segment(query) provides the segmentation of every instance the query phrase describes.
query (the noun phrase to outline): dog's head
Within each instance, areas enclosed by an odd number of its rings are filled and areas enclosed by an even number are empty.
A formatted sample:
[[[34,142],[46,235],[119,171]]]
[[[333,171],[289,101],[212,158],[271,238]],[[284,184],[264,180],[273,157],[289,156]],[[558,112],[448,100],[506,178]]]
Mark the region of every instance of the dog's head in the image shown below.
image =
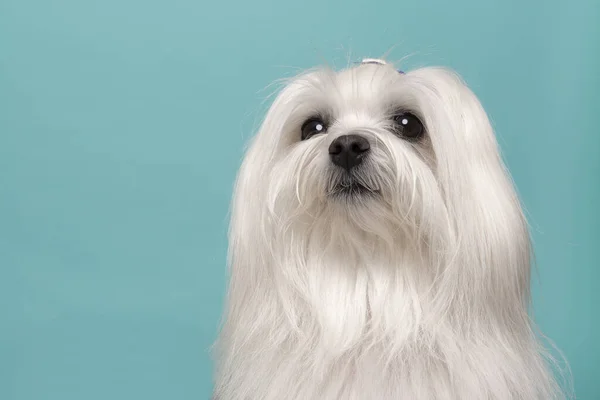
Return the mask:
[[[327,69],[314,70],[294,78],[280,93],[272,105],[244,160],[238,179],[233,210],[231,241],[232,257],[250,265],[243,273],[247,277],[270,263],[265,260],[276,258],[277,269],[287,268],[298,273],[293,281],[302,285],[305,293],[312,284],[302,281],[303,267],[318,265],[315,269],[325,270],[343,258],[347,264],[380,264],[412,266],[428,285],[435,285],[436,301],[445,307],[457,299],[484,309],[488,306],[522,304],[527,299],[529,284],[529,241],[525,220],[512,184],[501,159],[494,134],[486,114],[476,96],[454,73],[440,68],[424,68],[400,74],[391,64],[369,62],[338,72]]]
[[[505,225],[507,231],[522,223],[518,202],[499,155],[495,138],[486,114],[475,96],[455,74],[443,69],[427,68],[401,74],[389,64],[371,61],[340,72],[322,69],[309,72],[293,79],[275,100],[245,160],[241,177],[257,197],[251,207],[266,206],[269,214],[283,226],[310,215],[315,218],[339,218],[375,229],[384,225],[411,234],[430,236],[439,233],[455,235],[483,228],[475,234],[492,236],[502,229],[481,224]]]

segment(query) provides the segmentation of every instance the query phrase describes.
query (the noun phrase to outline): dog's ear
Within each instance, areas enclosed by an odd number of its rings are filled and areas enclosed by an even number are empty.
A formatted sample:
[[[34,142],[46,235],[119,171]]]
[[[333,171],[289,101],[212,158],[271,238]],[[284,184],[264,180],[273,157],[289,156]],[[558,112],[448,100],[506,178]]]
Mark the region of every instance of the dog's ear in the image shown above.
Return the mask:
[[[221,322],[220,333],[213,350],[223,371],[232,371],[243,366],[247,361],[241,348],[265,332],[258,332],[257,327],[271,327],[271,321],[278,320],[277,309],[272,303],[270,292],[276,289],[271,282],[268,253],[270,248],[269,233],[265,231],[271,226],[267,222],[268,214],[265,208],[269,169],[277,147],[273,141],[279,140],[278,130],[282,130],[281,106],[285,99],[282,92],[275,100],[264,120],[258,132],[249,143],[234,186],[228,239],[228,285],[225,308]],[[215,396],[234,383],[230,382],[228,376],[221,376],[216,388]]]
[[[267,276],[271,271],[268,265],[272,234],[269,230],[272,225],[268,223],[270,216],[267,210],[268,178],[273,161],[280,146],[281,134],[285,128],[286,118],[292,93],[289,86],[282,90],[272,103],[256,135],[250,140],[236,179],[231,206],[231,218],[229,230],[228,264],[229,284],[225,317],[225,321],[236,321],[231,327],[239,330],[256,325],[256,318],[277,318],[266,314],[270,311],[267,304],[263,304],[262,313],[255,315],[244,311],[245,308],[255,306],[266,297],[266,291],[273,290],[273,285],[269,283],[271,277]]]
[[[505,307],[497,310],[499,314],[508,315],[514,314],[514,309],[524,309],[529,297],[530,253],[530,242],[526,222],[512,181],[502,160],[493,130],[487,115],[476,96],[455,73],[441,69],[430,68],[415,71],[411,74],[424,94],[420,106],[426,121],[436,158],[438,182],[443,193],[455,236],[455,254],[444,275],[447,285],[443,286],[450,292],[463,287],[460,295],[469,297],[464,301],[473,311]]]

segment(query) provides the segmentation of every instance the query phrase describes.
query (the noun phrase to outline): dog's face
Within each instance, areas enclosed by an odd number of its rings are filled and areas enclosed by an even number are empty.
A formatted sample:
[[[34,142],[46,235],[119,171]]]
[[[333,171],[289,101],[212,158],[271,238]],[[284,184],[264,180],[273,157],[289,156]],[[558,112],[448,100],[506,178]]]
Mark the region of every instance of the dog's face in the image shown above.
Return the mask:
[[[390,206],[400,204],[406,206],[419,190],[417,182],[434,180],[435,159],[426,125],[427,121],[407,82],[407,78],[390,67],[373,64],[367,64],[360,67],[336,73],[321,71],[310,74],[293,83],[286,109],[281,116],[285,118],[272,178],[277,181],[281,176],[278,170],[287,170],[283,184],[290,185],[285,190],[298,190],[299,202],[318,202],[320,207],[351,206],[364,206],[373,202],[385,203]]]
[[[475,103],[461,93],[462,83],[450,73],[442,70],[422,70],[406,74],[400,73],[391,66],[371,63],[338,72],[327,70],[317,70],[298,77],[287,86],[274,103],[254,145],[262,164],[268,166],[260,176],[261,188],[272,213],[291,223],[291,219],[308,215],[317,216],[326,214],[329,219],[334,215],[349,217],[359,224],[381,225],[382,221],[396,225],[400,230],[449,226],[446,187],[450,176],[454,175],[454,191],[462,190],[460,182],[465,180],[463,168],[469,163],[469,154],[490,139],[484,135],[472,135],[466,124],[487,124],[487,118],[483,112],[470,122],[465,117]],[[455,163],[456,169],[451,171],[449,163]],[[484,156],[497,156],[495,151]],[[457,88],[452,93],[446,87]]]

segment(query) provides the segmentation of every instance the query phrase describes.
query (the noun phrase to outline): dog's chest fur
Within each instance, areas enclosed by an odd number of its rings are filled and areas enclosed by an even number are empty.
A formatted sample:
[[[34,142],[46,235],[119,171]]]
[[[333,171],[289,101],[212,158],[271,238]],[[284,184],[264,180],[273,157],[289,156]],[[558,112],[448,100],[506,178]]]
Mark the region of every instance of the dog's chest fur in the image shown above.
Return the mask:
[[[235,380],[243,390],[227,399],[236,400],[382,400],[456,400],[460,399],[521,400],[541,399],[539,389],[535,385],[524,388],[527,378],[516,376],[515,371],[523,371],[523,359],[517,360],[509,354],[481,345],[467,345],[457,340],[452,347],[458,352],[451,361],[432,349],[411,349],[407,342],[406,349],[397,353],[399,358],[387,360],[389,354],[384,353],[386,346],[376,346],[368,350],[363,348],[341,356],[328,358],[319,354],[319,350],[281,347],[280,351],[258,355],[246,365],[240,365],[239,376]],[[360,357],[354,355],[363,352]]]
[[[451,326],[449,315],[441,315],[432,310],[426,292],[428,278],[424,273],[426,266],[418,264],[417,257],[394,255],[400,264],[374,263],[361,255],[337,247],[334,254],[324,258],[337,261],[324,265],[314,265],[310,257],[302,265],[302,272],[315,298],[312,304],[299,301],[294,308],[300,321],[295,330],[285,321],[274,317],[278,312],[267,316],[256,332],[249,333],[244,349],[238,349],[246,356],[238,359],[229,381],[229,395],[222,400],[493,400],[543,400],[543,389],[534,381],[541,371],[536,355],[518,348],[521,337],[514,342],[499,342],[492,331],[469,338],[456,326]]]

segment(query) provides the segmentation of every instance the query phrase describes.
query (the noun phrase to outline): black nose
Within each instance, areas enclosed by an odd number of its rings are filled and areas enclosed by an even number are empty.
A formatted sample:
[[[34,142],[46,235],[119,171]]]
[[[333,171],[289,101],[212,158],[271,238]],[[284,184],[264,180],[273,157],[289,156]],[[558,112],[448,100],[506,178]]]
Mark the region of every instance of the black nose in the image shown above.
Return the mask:
[[[367,139],[362,136],[353,134],[337,137],[331,144],[329,148],[329,153],[333,163],[349,171],[351,169],[361,163],[370,149],[370,145]]]

